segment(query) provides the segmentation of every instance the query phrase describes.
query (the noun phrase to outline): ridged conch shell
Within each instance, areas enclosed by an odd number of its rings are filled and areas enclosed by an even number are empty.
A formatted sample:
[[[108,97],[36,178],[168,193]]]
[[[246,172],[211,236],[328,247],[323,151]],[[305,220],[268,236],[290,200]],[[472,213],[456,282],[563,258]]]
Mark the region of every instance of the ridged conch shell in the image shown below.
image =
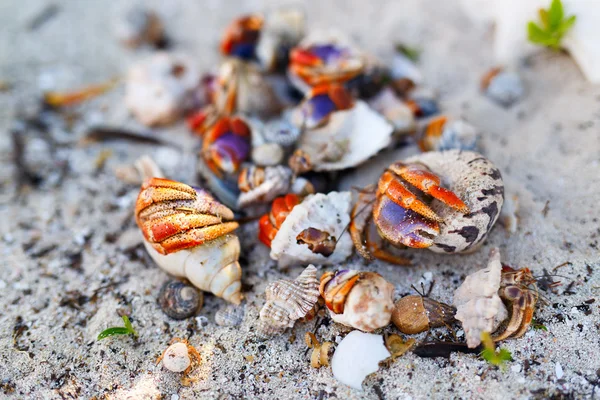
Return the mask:
[[[457,309],[455,318],[461,322],[465,333],[468,347],[475,348],[481,343],[481,332],[493,333],[508,316],[508,312],[498,294],[501,281],[501,274],[502,268],[499,249],[495,248],[490,251],[490,259],[487,267],[467,276],[465,280],[455,292],[453,302]]]
[[[294,281],[284,280],[278,280],[269,284],[266,289],[266,302],[260,312],[260,316],[259,333],[265,336],[271,336],[275,334],[283,332],[285,329],[293,327],[295,321],[306,316],[312,310],[319,298],[319,282],[316,275],[317,271],[313,265],[309,265]]]
[[[371,332],[377,329],[387,326],[390,322],[394,307],[393,296],[395,287],[380,275],[374,272],[364,272],[353,270],[341,270],[334,272],[328,272],[321,277],[319,290],[330,312],[331,317],[335,322],[367,332]]]
[[[257,203],[267,203],[279,196],[288,193],[290,189],[292,177],[292,172],[289,168],[282,166],[265,167],[249,166],[241,170],[238,182],[241,193],[238,199],[238,207],[242,208]]]
[[[217,311],[215,315],[215,321],[217,325],[222,326],[227,326],[231,327],[240,325],[243,321],[245,312],[243,306],[229,305]]]
[[[307,196],[301,203],[295,206],[282,224],[271,243],[271,258],[277,260],[280,267],[286,267],[292,265],[305,265],[309,263],[323,265],[333,265],[341,263],[350,256],[353,250],[353,245],[349,235],[345,229],[350,221],[351,199],[351,192],[331,192],[327,194],[319,193]],[[309,228],[313,228],[327,233],[336,239],[337,244],[333,253],[327,257],[317,253],[313,253],[306,244],[298,244],[297,240],[298,234]]]
[[[174,276],[186,278],[195,286],[233,303],[239,304],[241,300],[241,268],[239,263],[240,245],[238,237],[230,232],[238,227],[237,222],[233,222],[233,212],[228,208],[217,201],[206,192],[172,180],[156,178],[151,178],[142,185],[136,204],[135,214],[137,223],[144,236],[144,245],[153,260],[163,269]]]
[[[300,137],[297,148],[305,153],[309,158],[312,170],[317,171],[326,171],[341,170],[359,165],[390,145],[392,141],[393,126],[384,118],[359,99],[351,109],[333,112],[329,117],[329,121],[322,127],[305,131]]]

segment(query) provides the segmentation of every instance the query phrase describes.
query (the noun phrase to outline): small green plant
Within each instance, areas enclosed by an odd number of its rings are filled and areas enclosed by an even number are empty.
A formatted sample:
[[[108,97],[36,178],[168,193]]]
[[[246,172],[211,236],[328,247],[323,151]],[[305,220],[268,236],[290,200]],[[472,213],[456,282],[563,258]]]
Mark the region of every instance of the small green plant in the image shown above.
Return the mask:
[[[534,319],[531,323],[532,328],[536,330],[541,330],[548,331],[548,328],[540,322]]]
[[[396,44],[395,48],[397,52],[402,54],[412,61],[414,62],[418,61],[420,56],[421,50],[415,47],[411,47],[403,44],[401,43],[397,43],[399,44]]]
[[[535,44],[545,46],[555,50],[559,50],[561,46],[561,42],[564,36],[576,21],[576,16],[574,15],[565,18],[563,6],[561,0],[553,0],[548,10],[540,8],[539,13],[541,26],[532,21],[528,22],[528,40]]]
[[[512,357],[511,353],[507,349],[501,348],[497,351],[495,350],[495,346],[493,341],[489,333],[483,332],[481,335],[481,339],[484,349],[480,354],[482,358],[492,365],[497,366],[504,368],[507,361],[512,361]]]
[[[138,336],[138,334],[133,327],[129,319],[126,315],[123,315],[122,318],[124,322],[125,327],[112,327],[105,330],[101,332],[98,336],[97,340],[101,340],[107,337],[115,335],[133,335],[136,339]]]

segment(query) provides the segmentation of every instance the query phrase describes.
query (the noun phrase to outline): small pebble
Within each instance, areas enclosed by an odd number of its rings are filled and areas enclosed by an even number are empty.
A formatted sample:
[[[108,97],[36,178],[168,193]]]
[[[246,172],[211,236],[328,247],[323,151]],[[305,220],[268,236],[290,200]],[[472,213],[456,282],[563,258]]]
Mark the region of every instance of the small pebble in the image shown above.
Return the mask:
[[[521,366],[520,364],[516,364],[516,365],[511,366],[511,371],[515,372],[516,373],[520,372],[521,370]]]
[[[178,394],[172,394],[171,396],[171,400],[179,400],[179,398],[180,398]]]
[[[187,345],[183,343],[179,342],[168,347],[164,355],[162,362],[164,367],[173,372],[182,372],[186,370],[191,364],[191,360],[188,351]]]

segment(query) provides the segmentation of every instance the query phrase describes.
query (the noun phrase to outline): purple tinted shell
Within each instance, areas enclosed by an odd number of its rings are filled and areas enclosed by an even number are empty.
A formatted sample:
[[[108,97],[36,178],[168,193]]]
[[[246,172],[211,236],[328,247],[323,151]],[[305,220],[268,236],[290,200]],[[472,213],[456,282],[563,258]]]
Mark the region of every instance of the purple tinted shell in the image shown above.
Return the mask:
[[[307,127],[311,128],[319,125],[333,112],[337,110],[337,108],[335,104],[327,94],[320,94],[307,100],[304,104],[302,109]]]
[[[216,160],[223,170],[227,172],[235,172],[241,163],[248,158],[250,151],[250,143],[247,137],[243,137],[231,132],[227,132],[221,136],[211,145],[211,149],[216,153],[218,160]]]
[[[325,64],[329,64],[337,62],[340,59],[348,52],[344,49],[332,44],[327,44],[325,45],[317,45],[310,47],[310,52],[320,58]]]

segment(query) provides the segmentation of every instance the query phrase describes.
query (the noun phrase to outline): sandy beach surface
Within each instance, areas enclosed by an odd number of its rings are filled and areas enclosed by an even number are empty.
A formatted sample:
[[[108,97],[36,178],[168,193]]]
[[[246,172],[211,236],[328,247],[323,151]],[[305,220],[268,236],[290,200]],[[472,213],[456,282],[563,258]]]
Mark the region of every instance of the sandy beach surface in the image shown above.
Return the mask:
[[[40,185],[22,185],[14,163],[11,132],[18,128],[16,117],[35,107],[43,90],[65,90],[124,76],[130,64],[147,56],[150,50],[128,51],[118,43],[111,29],[116,17],[134,2],[69,1],[56,3],[55,14],[44,21],[35,21],[50,2],[4,0],[0,6],[0,78],[12,87],[0,93],[0,364],[0,398],[39,399],[72,398],[122,399],[263,398],[347,399],[522,398],[600,398],[600,87],[589,85],[568,55],[540,50],[519,65],[527,95],[511,109],[502,108],[479,93],[479,79],[493,64],[491,27],[473,24],[453,1],[418,0],[392,1],[325,1],[304,3],[309,29],[336,27],[383,60],[390,60],[396,41],[422,48],[420,63],[426,85],[438,91],[443,111],[463,117],[482,132],[482,152],[499,167],[506,183],[506,197],[519,196],[518,229],[512,234],[499,222],[482,248],[471,255],[441,255],[426,251],[411,251],[414,267],[397,267],[381,262],[368,263],[354,254],[343,267],[378,272],[395,285],[397,297],[408,294],[427,276],[435,281],[432,298],[451,303],[452,293],[467,274],[485,266],[490,248],[500,247],[503,262],[516,267],[529,267],[537,277],[564,263],[556,272],[563,285],[543,292],[534,318],[548,330],[530,329],[522,338],[501,343],[514,357],[503,369],[492,367],[476,355],[453,353],[450,358],[425,359],[409,353],[365,379],[362,392],[335,381],[330,368],[312,369],[303,334],[315,330],[319,339],[339,342],[350,330],[321,316],[266,342],[255,341],[253,331],[268,282],[297,275],[302,268],[280,270],[256,238],[256,222],[241,227],[243,281],[246,298],[244,323],[236,328],[215,325],[215,312],[226,305],[224,301],[208,294],[198,317],[182,321],[170,320],[155,303],[159,289],[169,277],[147,257],[131,212],[140,187],[116,179],[115,167],[132,164],[140,155],[150,154],[170,178],[194,184],[197,141],[182,123],[152,131],[155,136],[176,145],[162,146],[124,141],[81,144],[80,140],[92,124],[144,130],[124,109],[122,86],[71,110],[72,121],[52,114],[44,118],[50,128],[42,133],[29,126],[28,148]],[[238,14],[277,8],[278,1],[155,1],[144,2],[161,14],[174,49],[194,57],[204,70],[218,63],[217,43],[224,26]],[[190,374],[191,384],[182,386],[180,376],[154,364],[173,337],[186,338],[201,353],[202,363]],[[373,183],[387,163],[416,152],[410,148],[387,151],[366,165],[341,177],[341,188]],[[113,337],[98,342],[95,337],[106,327],[123,324],[118,313],[128,313],[140,339]],[[446,328],[430,332],[430,339],[448,337]],[[107,156],[105,163],[98,168],[98,158]],[[397,332],[391,326],[381,332]]]

